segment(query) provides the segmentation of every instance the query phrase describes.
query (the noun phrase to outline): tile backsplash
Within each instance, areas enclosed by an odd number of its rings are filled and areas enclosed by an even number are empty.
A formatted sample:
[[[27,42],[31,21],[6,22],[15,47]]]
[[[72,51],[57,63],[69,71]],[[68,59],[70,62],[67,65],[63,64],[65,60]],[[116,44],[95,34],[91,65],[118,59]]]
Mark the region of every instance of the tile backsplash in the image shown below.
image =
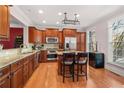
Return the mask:
[[[59,44],[44,44],[44,49],[51,48],[59,48]]]

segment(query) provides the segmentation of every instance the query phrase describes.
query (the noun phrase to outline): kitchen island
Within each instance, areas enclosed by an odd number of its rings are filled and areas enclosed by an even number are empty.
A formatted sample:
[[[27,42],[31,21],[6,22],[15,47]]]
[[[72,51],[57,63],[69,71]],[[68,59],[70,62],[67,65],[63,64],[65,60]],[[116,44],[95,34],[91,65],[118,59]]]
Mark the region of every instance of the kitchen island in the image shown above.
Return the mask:
[[[57,60],[58,64],[58,75],[59,75],[63,74],[60,72],[62,72],[62,68],[61,64],[63,59],[63,53],[70,53],[74,52],[75,54],[76,55],[81,52],[84,52],[82,51],[70,50],[68,51],[57,51],[57,56],[58,56]]]

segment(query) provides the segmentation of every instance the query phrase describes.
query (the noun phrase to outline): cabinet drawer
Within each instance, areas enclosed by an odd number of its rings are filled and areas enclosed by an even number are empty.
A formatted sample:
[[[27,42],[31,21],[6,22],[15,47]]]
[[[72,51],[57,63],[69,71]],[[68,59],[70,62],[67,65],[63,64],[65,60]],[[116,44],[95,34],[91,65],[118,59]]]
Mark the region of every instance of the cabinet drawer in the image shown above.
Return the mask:
[[[28,64],[29,60],[29,57],[27,57],[23,59],[23,63],[26,64]]]
[[[1,80],[0,81],[0,88],[10,88],[10,76],[8,74],[8,76]]]
[[[10,73],[10,66],[7,66],[1,69],[0,70],[0,78],[9,73]]]
[[[14,72],[18,69],[23,66],[23,60],[24,59],[20,60],[12,64],[11,65],[11,72]]]

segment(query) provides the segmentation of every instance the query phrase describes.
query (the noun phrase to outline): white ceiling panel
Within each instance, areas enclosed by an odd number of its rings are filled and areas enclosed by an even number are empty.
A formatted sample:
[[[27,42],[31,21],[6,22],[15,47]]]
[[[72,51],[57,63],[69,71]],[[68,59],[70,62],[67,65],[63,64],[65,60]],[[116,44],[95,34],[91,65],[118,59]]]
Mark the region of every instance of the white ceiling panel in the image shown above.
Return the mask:
[[[26,15],[28,16],[34,25],[42,25],[40,26],[47,25],[56,25],[57,20],[58,21],[61,22],[64,17],[64,12],[67,12],[68,19],[74,19],[74,14],[76,13],[80,15],[79,18],[80,22],[81,22],[80,26],[82,27],[86,27],[93,23],[94,22],[107,15],[108,15],[113,12],[120,8],[122,6],[114,5],[107,5],[109,6],[105,5],[20,5],[22,6],[18,6],[25,14]],[[39,14],[38,11],[41,10],[44,12],[41,14]],[[60,17],[58,14],[60,11],[62,14]],[[46,22],[44,25],[42,22],[44,19]]]

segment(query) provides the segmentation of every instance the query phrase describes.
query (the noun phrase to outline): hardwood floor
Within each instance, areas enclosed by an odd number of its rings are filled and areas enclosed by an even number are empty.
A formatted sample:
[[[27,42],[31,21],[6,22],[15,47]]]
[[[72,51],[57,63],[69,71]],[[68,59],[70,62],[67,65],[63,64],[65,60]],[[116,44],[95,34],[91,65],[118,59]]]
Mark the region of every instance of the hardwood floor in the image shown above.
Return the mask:
[[[88,67],[88,78],[87,82],[86,79],[81,77],[79,81],[77,83],[76,78],[74,83],[70,78],[66,78],[65,81],[65,83],[62,82],[62,76],[58,76],[57,71],[57,63],[55,62],[53,63],[41,63],[40,65],[35,71],[27,83],[24,87],[25,88],[87,88],[85,87],[90,88],[99,88],[116,87],[124,87],[124,77],[119,76],[107,70],[103,69],[95,69],[91,67]]]

